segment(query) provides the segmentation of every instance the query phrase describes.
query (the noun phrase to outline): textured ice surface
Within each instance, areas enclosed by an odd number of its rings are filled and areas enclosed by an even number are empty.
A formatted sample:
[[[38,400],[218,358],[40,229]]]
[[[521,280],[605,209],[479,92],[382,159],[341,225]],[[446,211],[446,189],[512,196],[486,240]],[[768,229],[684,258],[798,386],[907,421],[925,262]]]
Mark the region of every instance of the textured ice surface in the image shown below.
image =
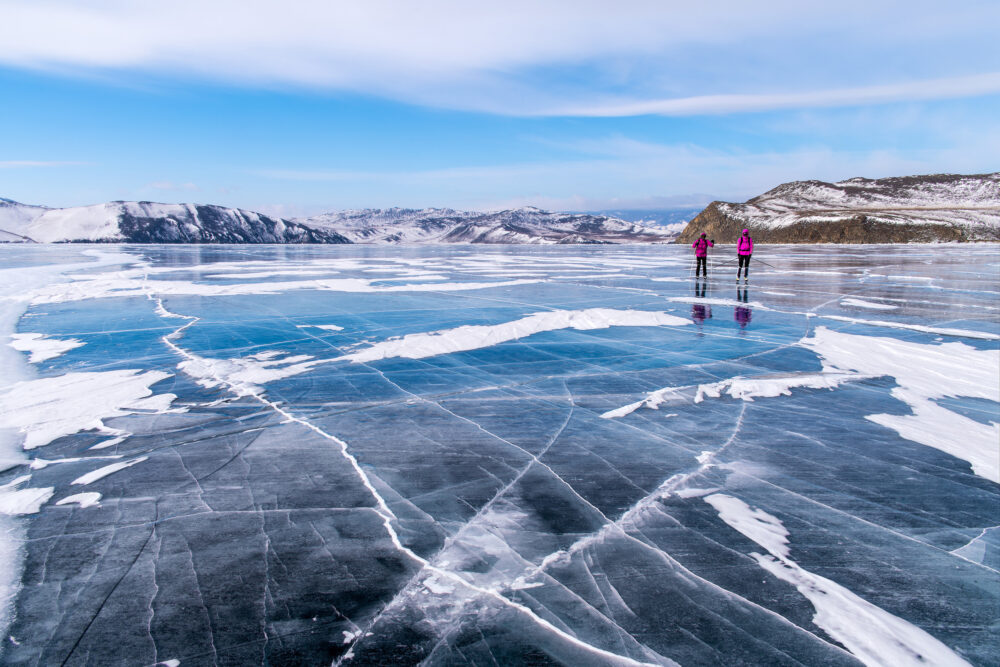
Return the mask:
[[[1000,499],[997,440],[1000,435],[1000,259],[994,246],[932,246],[760,246],[749,286],[733,289],[735,266],[715,264],[710,282],[693,282],[687,247],[483,247],[0,246],[0,454],[0,601],[4,603],[3,664],[762,664],[996,664],[1000,659]]]

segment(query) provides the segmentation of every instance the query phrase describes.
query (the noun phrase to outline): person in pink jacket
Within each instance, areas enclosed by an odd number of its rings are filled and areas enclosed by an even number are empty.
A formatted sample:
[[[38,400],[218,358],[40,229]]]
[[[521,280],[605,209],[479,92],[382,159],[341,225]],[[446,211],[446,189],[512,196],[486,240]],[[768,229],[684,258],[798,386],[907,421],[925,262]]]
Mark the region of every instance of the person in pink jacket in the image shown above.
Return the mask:
[[[700,237],[691,245],[695,249],[696,263],[696,280],[700,270],[707,279],[707,249],[714,246],[714,240],[709,240],[706,233],[702,233]]]
[[[749,235],[748,229],[743,229],[741,237],[737,240],[738,262],[737,284],[739,282],[740,274],[743,273],[744,277],[744,282],[748,284],[749,274],[749,266],[751,257],[753,250],[753,240]]]

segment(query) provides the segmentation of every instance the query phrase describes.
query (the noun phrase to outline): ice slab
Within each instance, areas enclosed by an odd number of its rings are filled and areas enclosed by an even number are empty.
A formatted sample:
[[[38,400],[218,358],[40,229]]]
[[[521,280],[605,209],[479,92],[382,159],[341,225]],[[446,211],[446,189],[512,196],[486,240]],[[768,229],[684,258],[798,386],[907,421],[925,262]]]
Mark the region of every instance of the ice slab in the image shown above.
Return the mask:
[[[44,664],[684,664],[907,664],[996,664],[1000,574],[996,440],[1000,421],[1000,296],[995,248],[966,244],[926,246],[761,246],[752,286],[732,289],[733,267],[709,266],[710,281],[693,280],[689,249],[681,247],[446,247],[0,246],[0,341],[83,343],[37,359],[0,343],[0,434],[8,445],[0,483],[0,597],[7,602],[0,662]]]

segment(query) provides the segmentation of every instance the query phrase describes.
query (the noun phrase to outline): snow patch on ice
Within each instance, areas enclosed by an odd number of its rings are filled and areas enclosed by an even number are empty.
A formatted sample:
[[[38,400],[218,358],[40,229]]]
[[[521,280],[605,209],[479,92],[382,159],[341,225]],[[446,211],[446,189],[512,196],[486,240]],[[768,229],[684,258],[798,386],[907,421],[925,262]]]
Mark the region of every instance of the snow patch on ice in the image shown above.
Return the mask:
[[[342,331],[343,327],[337,325],[329,324],[322,324],[318,325],[296,325],[297,328],[317,328],[322,330],[333,331]]]
[[[871,326],[902,329],[934,334],[988,340],[1000,340],[1000,335],[985,332],[961,329],[935,327],[890,321],[871,320],[833,315],[820,315],[821,318]]]
[[[776,397],[782,395],[790,395],[793,388],[822,388],[833,389],[845,382],[866,379],[867,376],[855,373],[833,372],[821,373],[797,373],[779,374],[750,377],[737,376],[713,383],[697,385],[693,402],[700,403],[706,398],[718,398],[725,394],[750,402],[756,397]],[[666,387],[650,393],[644,399],[604,413],[599,416],[606,419],[623,417],[641,408],[658,409],[663,402],[684,402],[688,400],[686,392],[690,392],[692,385],[677,387]]]
[[[713,494],[705,498],[724,522],[768,551],[770,555],[750,554],[760,566],[776,577],[791,584],[812,603],[816,611],[813,622],[842,644],[866,665],[879,666],[939,665],[944,666],[969,665],[966,661],[925,631],[865,600],[838,583],[804,569],[789,557],[788,531],[778,518],[760,509],[753,509],[740,499],[723,494]]]
[[[867,301],[855,298],[843,298],[840,302],[841,306],[856,307],[879,310],[893,310],[898,309],[898,306]]]
[[[178,364],[178,369],[195,379],[198,384],[207,388],[222,388],[232,391],[238,396],[260,396],[263,391],[261,385],[310,371],[319,364],[332,362],[332,360],[318,360],[308,355],[283,356],[282,352],[270,351],[242,358],[224,359],[215,359],[189,354],[187,359]]]
[[[102,494],[98,492],[86,492],[72,495],[61,499],[55,503],[57,505],[78,504],[80,508],[87,508],[99,504]]]
[[[1000,455],[997,445],[1000,440],[1000,423],[983,424],[940,406],[935,400],[946,397],[967,397],[984,399],[1000,403],[1000,350],[979,350],[960,342],[924,344],[895,339],[849,334],[818,327],[811,338],[804,338],[799,344],[814,351],[822,358],[825,373],[853,372],[871,376],[892,376],[898,384],[890,394],[911,407],[913,415],[873,414],[865,418],[896,431],[902,437],[940,450],[969,462],[975,474],[1000,483]]]
[[[614,326],[638,326],[645,327],[690,325],[689,320],[658,311],[618,310],[603,308],[594,308],[582,310],[561,310],[536,313],[517,320],[495,325],[468,325],[441,331],[409,334],[401,338],[391,339],[343,356],[339,359],[360,363],[395,357],[418,359],[494,346],[501,343],[526,337],[539,333],[564,329],[591,330],[607,328]]]
[[[701,403],[706,397],[719,398],[724,392],[735,398],[753,402],[754,397],[776,397],[782,395],[790,395],[793,388],[833,389],[846,382],[864,379],[866,376],[855,373],[833,372],[809,373],[787,374],[747,377],[738,376],[714,383],[699,385],[694,399],[694,403]]]
[[[101,372],[82,372],[19,382],[11,386],[3,393],[0,405],[0,428],[14,428],[23,433],[23,449],[31,449],[48,444],[57,438],[90,429],[105,430],[104,419],[142,412],[163,413],[177,396],[169,393],[154,395],[151,386],[171,376],[166,372],[126,369]]]
[[[4,485],[0,486],[0,514],[11,515],[20,515],[37,513],[42,505],[51,498],[54,493],[54,487],[25,488],[20,489],[16,488],[30,480],[31,475],[22,475]]]
[[[326,279],[225,284],[170,280],[147,280],[147,271],[137,269],[98,276],[87,274],[75,276],[74,282],[42,286],[17,297],[34,305],[53,303],[61,303],[101,298],[162,296],[221,296],[277,294],[298,290],[312,290],[353,293],[436,292],[464,291],[515,286],[541,282],[527,279],[498,282],[426,283],[378,286],[375,280],[355,278]]]
[[[72,481],[73,485],[86,485],[99,480],[109,475],[137,464],[147,460],[148,456],[142,456],[129,461],[114,463],[100,468],[85,474]]]
[[[72,349],[83,346],[85,343],[77,339],[58,339],[48,338],[45,334],[37,333],[22,333],[20,334],[11,334],[12,342],[8,345],[19,351],[28,352],[30,363],[37,363],[57,357]]]

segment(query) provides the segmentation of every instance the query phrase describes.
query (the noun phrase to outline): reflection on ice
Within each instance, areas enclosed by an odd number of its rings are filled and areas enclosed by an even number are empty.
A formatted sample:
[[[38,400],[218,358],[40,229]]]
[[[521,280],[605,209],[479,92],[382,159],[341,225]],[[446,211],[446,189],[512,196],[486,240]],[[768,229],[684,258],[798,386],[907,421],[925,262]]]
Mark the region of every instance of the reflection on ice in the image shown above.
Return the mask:
[[[729,274],[689,285],[685,247],[284,247],[2,248],[12,266],[51,267],[28,274],[11,267],[0,295],[1,357],[13,369],[0,380],[0,434],[17,439],[1,483],[0,595],[14,600],[0,662],[41,664],[155,663],[165,655],[182,664],[910,664],[996,664],[1000,654],[990,636],[1000,595],[1000,543],[997,531],[1000,350],[992,249],[968,245],[900,248],[760,247],[767,264],[733,297]]]

